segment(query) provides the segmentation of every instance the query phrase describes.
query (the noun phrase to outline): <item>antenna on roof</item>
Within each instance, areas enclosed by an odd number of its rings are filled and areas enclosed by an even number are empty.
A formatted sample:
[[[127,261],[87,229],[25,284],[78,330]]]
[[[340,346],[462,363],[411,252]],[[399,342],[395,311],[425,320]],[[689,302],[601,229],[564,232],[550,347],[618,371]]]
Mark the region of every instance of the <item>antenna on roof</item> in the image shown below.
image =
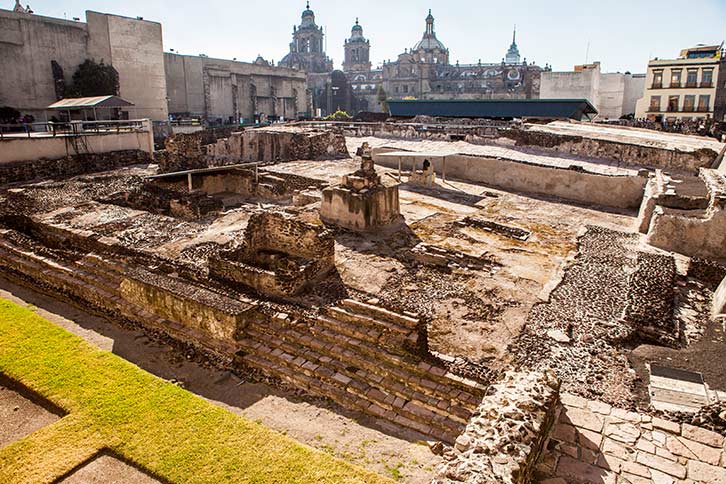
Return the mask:
[[[586,55],[585,64],[587,64],[589,60],[590,42],[589,40],[587,44]]]

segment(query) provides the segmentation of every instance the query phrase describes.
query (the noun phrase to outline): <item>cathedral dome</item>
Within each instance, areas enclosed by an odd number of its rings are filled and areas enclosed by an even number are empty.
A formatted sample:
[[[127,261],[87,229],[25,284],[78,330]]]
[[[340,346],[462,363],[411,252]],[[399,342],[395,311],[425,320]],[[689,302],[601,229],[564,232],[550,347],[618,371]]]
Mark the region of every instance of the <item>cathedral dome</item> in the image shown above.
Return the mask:
[[[436,37],[434,30],[434,18],[430,9],[426,21],[426,30],[422,38],[412,49],[413,52],[418,52],[422,51],[427,52],[438,50],[445,51],[446,47]]]
[[[309,0],[306,5],[306,9],[302,13],[302,21],[300,26],[301,28],[312,27],[316,27],[315,22],[315,16],[314,12],[310,9],[310,5]]]

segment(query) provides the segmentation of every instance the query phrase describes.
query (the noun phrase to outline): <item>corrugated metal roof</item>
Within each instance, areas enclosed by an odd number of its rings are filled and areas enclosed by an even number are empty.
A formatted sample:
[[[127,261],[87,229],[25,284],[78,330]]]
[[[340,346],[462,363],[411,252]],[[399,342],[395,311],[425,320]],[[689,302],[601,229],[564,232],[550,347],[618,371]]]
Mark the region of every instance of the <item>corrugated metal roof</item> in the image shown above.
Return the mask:
[[[134,104],[117,96],[109,95],[107,96],[102,96],[75,98],[68,98],[60,100],[48,106],[47,109],[74,109],[106,107],[121,107],[134,106]]]
[[[585,99],[532,99],[528,100],[387,100],[391,116],[410,117],[421,115],[437,117],[487,118],[529,118],[570,119],[581,120],[586,114],[597,114],[597,110]]]

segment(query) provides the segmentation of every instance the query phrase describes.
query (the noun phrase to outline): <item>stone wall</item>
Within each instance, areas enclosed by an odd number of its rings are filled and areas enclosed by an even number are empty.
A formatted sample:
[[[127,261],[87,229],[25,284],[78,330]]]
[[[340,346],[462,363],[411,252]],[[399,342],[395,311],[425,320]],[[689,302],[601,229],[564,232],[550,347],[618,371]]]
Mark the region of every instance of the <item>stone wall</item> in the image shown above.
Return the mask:
[[[107,203],[133,208],[139,210],[171,216],[188,220],[196,220],[211,213],[220,212],[223,208],[222,202],[209,196],[205,193],[183,191],[164,188],[149,182],[147,182],[133,190],[114,193],[103,201]]]
[[[322,191],[321,218],[324,222],[357,230],[371,230],[390,225],[400,219],[399,196],[398,186],[382,186],[361,192],[357,192],[342,186],[327,188]]]
[[[221,252],[218,256],[209,258],[209,276],[234,285],[242,285],[262,293],[277,296],[292,296],[334,268],[334,239],[331,232],[322,227],[297,220],[291,216],[278,212],[259,212],[251,217],[245,232],[245,240],[239,249]]]
[[[458,437],[453,450],[444,454],[445,460],[431,484],[454,484],[458,483],[479,484],[531,484],[537,463],[544,449],[551,429],[557,418],[556,412],[559,395],[559,382],[553,373],[524,373],[508,372],[503,381],[493,385],[471,418],[463,434]]]
[[[702,169],[699,174],[706,184],[708,191],[709,202],[706,210],[684,210],[655,206],[649,226],[647,239],[648,243],[656,247],[690,256],[711,259],[726,259],[726,191],[726,175],[720,174],[716,170]]]
[[[111,170],[119,167],[152,162],[151,156],[148,152],[139,150],[127,150],[107,153],[99,153],[76,155],[65,158],[53,160],[43,159],[32,161],[20,161],[0,164],[0,186],[7,183],[39,179],[46,179],[72,176],[87,173]]]
[[[552,152],[602,159],[616,162],[624,166],[659,168],[677,171],[695,172],[702,167],[709,167],[717,157],[718,153],[709,148],[688,151],[661,147],[656,144],[640,144],[627,141],[616,141],[591,137],[549,132],[533,129],[533,125],[512,123],[481,126],[454,125],[442,123],[426,124],[398,123],[346,123],[343,132],[348,136],[369,136],[386,138],[455,141],[460,140],[475,144],[490,144],[535,149],[539,151]]]
[[[167,330],[183,335],[183,339],[191,339],[198,344],[219,351],[234,353],[236,349],[235,342],[244,331],[249,315],[249,311],[254,311],[254,304],[231,299],[200,287],[194,286],[190,282],[137,269],[127,272],[120,285],[121,295],[128,301],[144,308],[157,316],[179,325],[175,328],[171,327]]]
[[[471,155],[449,155],[445,157],[446,176],[483,183],[510,191],[557,197],[571,201],[617,208],[632,209],[640,206],[648,178],[643,176],[621,175],[610,175],[586,171],[580,167],[565,168],[506,159]],[[373,156],[377,164],[398,169],[399,157],[381,152]],[[435,168],[438,174],[442,173],[440,165]]]
[[[348,154],[344,136],[329,130],[308,130],[286,127],[252,129],[229,133],[218,131],[206,130],[188,134],[176,134],[167,140],[165,152],[159,154],[160,173],[164,173],[250,162],[258,162],[347,158]]]

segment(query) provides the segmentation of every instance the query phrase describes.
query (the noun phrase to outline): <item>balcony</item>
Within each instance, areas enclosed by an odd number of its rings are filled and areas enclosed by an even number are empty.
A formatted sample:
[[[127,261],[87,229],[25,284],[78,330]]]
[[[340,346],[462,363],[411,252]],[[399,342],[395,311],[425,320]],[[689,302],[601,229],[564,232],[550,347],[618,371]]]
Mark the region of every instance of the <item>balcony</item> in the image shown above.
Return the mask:
[[[654,113],[661,112],[661,110],[660,105],[652,105],[648,107],[648,112],[656,112]]]
[[[668,112],[679,112],[678,106],[668,106],[667,111]]]

